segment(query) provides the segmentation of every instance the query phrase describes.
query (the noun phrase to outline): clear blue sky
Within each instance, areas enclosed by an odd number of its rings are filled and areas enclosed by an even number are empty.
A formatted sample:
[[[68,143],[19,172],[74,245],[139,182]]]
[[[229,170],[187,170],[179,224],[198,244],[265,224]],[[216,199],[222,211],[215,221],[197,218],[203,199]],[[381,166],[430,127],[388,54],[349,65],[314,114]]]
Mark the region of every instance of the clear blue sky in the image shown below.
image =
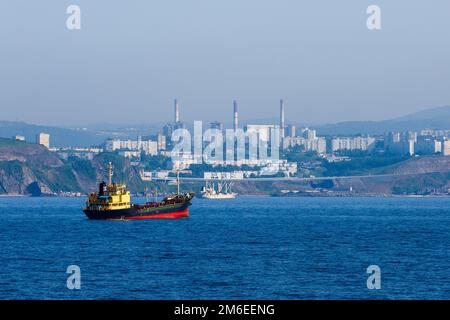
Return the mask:
[[[344,120],[385,119],[432,107],[450,104],[450,0],[425,1],[337,0],[159,0],[123,1],[103,0],[43,0],[37,1],[9,0],[0,2],[0,120],[21,120],[34,123],[60,125],[106,122],[138,123],[172,120],[172,102],[175,97],[180,101],[182,120],[197,119],[231,121],[232,99],[238,99],[241,119],[278,117],[278,99],[286,100],[286,117],[296,122],[335,122]],[[66,6],[77,3],[82,9],[82,29],[77,31],[66,30]],[[366,28],[366,9],[369,4],[378,4],[382,10],[382,31],[371,31]]]

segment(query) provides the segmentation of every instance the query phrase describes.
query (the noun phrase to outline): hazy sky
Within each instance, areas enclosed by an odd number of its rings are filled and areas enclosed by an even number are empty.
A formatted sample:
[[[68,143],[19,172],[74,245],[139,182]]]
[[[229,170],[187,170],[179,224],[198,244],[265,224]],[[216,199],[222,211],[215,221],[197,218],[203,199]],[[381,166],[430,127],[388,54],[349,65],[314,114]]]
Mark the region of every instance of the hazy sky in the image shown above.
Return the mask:
[[[398,0],[341,0],[158,0],[121,0],[38,0],[2,0],[0,7],[0,120],[20,120],[41,124],[64,125],[103,122],[119,122],[136,123],[170,121],[173,117],[173,98],[179,98],[182,120],[212,120],[231,121],[232,99],[238,99],[241,119],[278,117],[278,100],[284,97],[286,104],[286,117],[294,122],[335,122],[345,120],[385,119],[436,106],[450,105],[450,0]],[[369,31],[366,26],[366,10],[369,4],[378,4],[382,11],[382,31]],[[66,28],[66,9],[72,3],[82,7],[81,30],[71,31]]]

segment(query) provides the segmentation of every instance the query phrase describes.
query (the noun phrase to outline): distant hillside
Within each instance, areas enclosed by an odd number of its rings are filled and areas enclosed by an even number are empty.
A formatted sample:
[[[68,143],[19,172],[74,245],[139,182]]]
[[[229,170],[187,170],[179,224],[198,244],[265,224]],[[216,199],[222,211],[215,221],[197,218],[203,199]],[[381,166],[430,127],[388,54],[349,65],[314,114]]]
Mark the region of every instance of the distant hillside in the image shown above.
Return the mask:
[[[106,165],[110,160],[115,168],[115,178],[128,184],[132,190],[143,190],[143,184],[137,168],[130,166],[130,162],[124,158],[114,153],[104,153],[97,156],[91,161],[73,158],[63,162],[55,153],[51,152],[43,146],[9,139],[0,138],[0,194],[16,194],[21,195],[26,194],[37,195],[64,192],[87,192],[96,190],[98,181],[106,179]]]
[[[411,130],[416,131],[427,128],[436,129],[450,129],[450,106],[445,106],[417,112],[412,114],[389,120],[381,121],[351,121],[332,124],[320,125],[315,127],[319,135],[344,135],[367,134],[375,135],[391,131],[406,131]]]
[[[437,173],[450,173],[450,156],[426,156],[414,157],[402,162],[387,167],[380,173],[387,174],[402,174],[409,175],[414,174]]]
[[[75,130],[57,127],[36,125],[21,122],[5,121],[0,121],[0,137],[5,138],[10,138],[16,135],[23,135],[28,142],[35,142],[36,135],[41,132],[45,132],[51,134],[50,142],[52,147],[65,147],[69,146],[76,147],[99,145],[105,140],[105,136],[92,131]]]
[[[154,189],[155,183],[142,181],[137,167],[131,166],[130,161],[114,153],[103,153],[97,156],[91,161],[74,158],[66,161],[60,159],[57,154],[49,151],[44,146],[8,139],[0,138],[0,194],[25,195],[42,195],[63,192],[87,192],[96,190],[98,181],[106,180],[106,164],[111,161],[115,169],[115,181],[126,183],[131,191],[142,192],[146,186],[150,190]],[[337,178],[333,180],[332,189],[336,191],[353,189],[355,194],[389,195],[394,194],[428,194],[436,190],[445,194],[450,187],[450,157],[438,156],[412,158],[380,169],[377,174],[394,174],[390,176],[377,175],[347,178]],[[233,189],[241,194],[270,194],[277,190],[290,189],[295,190],[309,188],[315,188],[310,182],[299,180],[273,181],[254,181],[244,180],[235,182]],[[183,182],[182,189],[198,191],[204,184],[200,182]],[[158,184],[158,190],[165,192],[169,187],[163,184]]]

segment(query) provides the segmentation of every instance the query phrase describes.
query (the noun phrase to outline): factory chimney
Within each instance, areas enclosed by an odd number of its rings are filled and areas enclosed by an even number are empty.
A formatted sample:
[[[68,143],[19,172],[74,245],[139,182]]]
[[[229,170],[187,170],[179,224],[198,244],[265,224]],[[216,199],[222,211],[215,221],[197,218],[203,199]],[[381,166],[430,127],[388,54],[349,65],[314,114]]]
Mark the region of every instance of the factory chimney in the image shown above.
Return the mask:
[[[233,102],[233,128],[235,132],[238,128],[238,115],[237,102],[235,99]]]
[[[174,102],[174,119],[175,123],[181,122],[180,121],[180,114],[179,105],[177,99],[175,99]]]
[[[282,98],[280,101],[280,137],[283,138],[285,137],[285,117],[284,106],[284,102]]]

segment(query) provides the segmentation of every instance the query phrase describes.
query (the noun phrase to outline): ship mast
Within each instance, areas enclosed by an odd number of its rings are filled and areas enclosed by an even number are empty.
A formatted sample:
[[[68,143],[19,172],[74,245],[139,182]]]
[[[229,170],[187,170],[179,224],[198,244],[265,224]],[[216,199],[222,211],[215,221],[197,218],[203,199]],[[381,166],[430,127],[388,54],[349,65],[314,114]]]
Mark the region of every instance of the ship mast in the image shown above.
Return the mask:
[[[181,170],[181,169],[177,167],[176,169],[172,169],[171,171],[172,173],[176,173],[176,177],[175,179],[177,187],[177,195],[180,195],[180,173],[186,173],[191,172],[186,170]]]
[[[177,195],[181,194],[180,193],[180,183],[179,174],[179,170],[177,170]]]
[[[107,167],[108,169],[108,179],[109,185],[112,185],[113,169],[112,163],[110,162],[109,162]]]

